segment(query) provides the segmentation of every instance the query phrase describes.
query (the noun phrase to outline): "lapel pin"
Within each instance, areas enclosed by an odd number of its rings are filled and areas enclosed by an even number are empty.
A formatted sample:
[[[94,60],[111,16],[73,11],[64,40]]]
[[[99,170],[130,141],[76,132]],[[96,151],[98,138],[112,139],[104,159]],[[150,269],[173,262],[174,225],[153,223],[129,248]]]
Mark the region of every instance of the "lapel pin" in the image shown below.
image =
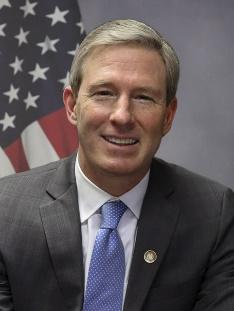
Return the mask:
[[[147,250],[144,254],[144,258],[145,262],[150,263],[152,263],[156,261],[158,256],[157,255],[155,251],[151,250]]]

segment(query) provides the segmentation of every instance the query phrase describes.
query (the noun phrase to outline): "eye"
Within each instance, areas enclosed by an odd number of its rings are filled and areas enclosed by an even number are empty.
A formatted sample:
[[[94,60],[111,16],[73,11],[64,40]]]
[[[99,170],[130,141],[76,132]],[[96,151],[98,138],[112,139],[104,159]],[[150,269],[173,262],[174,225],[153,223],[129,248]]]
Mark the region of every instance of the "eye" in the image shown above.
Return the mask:
[[[111,90],[105,89],[101,89],[99,90],[95,90],[91,95],[92,99],[98,102],[108,102],[112,101],[115,97],[115,95],[113,91]]]
[[[140,102],[145,103],[151,103],[155,102],[154,98],[148,95],[144,94],[138,94],[140,95],[136,95],[134,99]]]
[[[113,93],[111,91],[107,90],[102,90],[95,92],[94,95],[101,96],[113,96]]]
[[[112,104],[116,97],[116,95],[114,91],[110,89],[98,89],[94,91],[91,96],[93,101],[100,104]]]

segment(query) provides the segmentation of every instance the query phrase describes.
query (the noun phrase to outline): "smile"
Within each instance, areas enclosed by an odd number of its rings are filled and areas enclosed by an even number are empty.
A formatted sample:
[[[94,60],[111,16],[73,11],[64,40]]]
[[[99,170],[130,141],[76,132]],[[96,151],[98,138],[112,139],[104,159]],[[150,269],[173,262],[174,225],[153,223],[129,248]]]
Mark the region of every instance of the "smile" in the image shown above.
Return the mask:
[[[138,140],[131,138],[122,138],[110,136],[103,136],[104,139],[108,142],[113,144],[125,146],[128,145],[133,145],[137,143],[138,141]]]

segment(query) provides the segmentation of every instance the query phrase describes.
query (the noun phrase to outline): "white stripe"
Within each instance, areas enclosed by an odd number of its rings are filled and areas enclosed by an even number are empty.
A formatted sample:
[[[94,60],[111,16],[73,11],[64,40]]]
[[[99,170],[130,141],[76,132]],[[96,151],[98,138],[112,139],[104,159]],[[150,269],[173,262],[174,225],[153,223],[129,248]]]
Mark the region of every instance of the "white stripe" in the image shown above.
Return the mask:
[[[13,166],[3,149],[0,146],[0,177],[1,177],[15,173],[14,167]]]
[[[21,138],[25,154],[29,167],[31,168],[46,164],[47,163],[53,161],[55,161],[59,159],[59,157],[55,150],[48,139],[43,130],[38,122],[34,122],[25,128],[21,135]]]

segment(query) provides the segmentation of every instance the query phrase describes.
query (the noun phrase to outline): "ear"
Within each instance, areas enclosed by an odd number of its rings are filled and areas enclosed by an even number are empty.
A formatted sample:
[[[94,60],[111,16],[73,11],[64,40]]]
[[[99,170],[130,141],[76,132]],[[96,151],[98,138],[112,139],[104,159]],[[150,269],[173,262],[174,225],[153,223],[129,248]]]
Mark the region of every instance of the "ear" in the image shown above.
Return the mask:
[[[168,105],[167,104],[163,128],[163,136],[167,134],[170,131],[172,124],[173,123],[177,108],[177,99],[175,96]]]
[[[76,106],[76,99],[70,86],[68,86],[64,89],[63,94],[63,101],[65,106],[66,114],[68,119],[71,124],[76,126],[77,124]]]

